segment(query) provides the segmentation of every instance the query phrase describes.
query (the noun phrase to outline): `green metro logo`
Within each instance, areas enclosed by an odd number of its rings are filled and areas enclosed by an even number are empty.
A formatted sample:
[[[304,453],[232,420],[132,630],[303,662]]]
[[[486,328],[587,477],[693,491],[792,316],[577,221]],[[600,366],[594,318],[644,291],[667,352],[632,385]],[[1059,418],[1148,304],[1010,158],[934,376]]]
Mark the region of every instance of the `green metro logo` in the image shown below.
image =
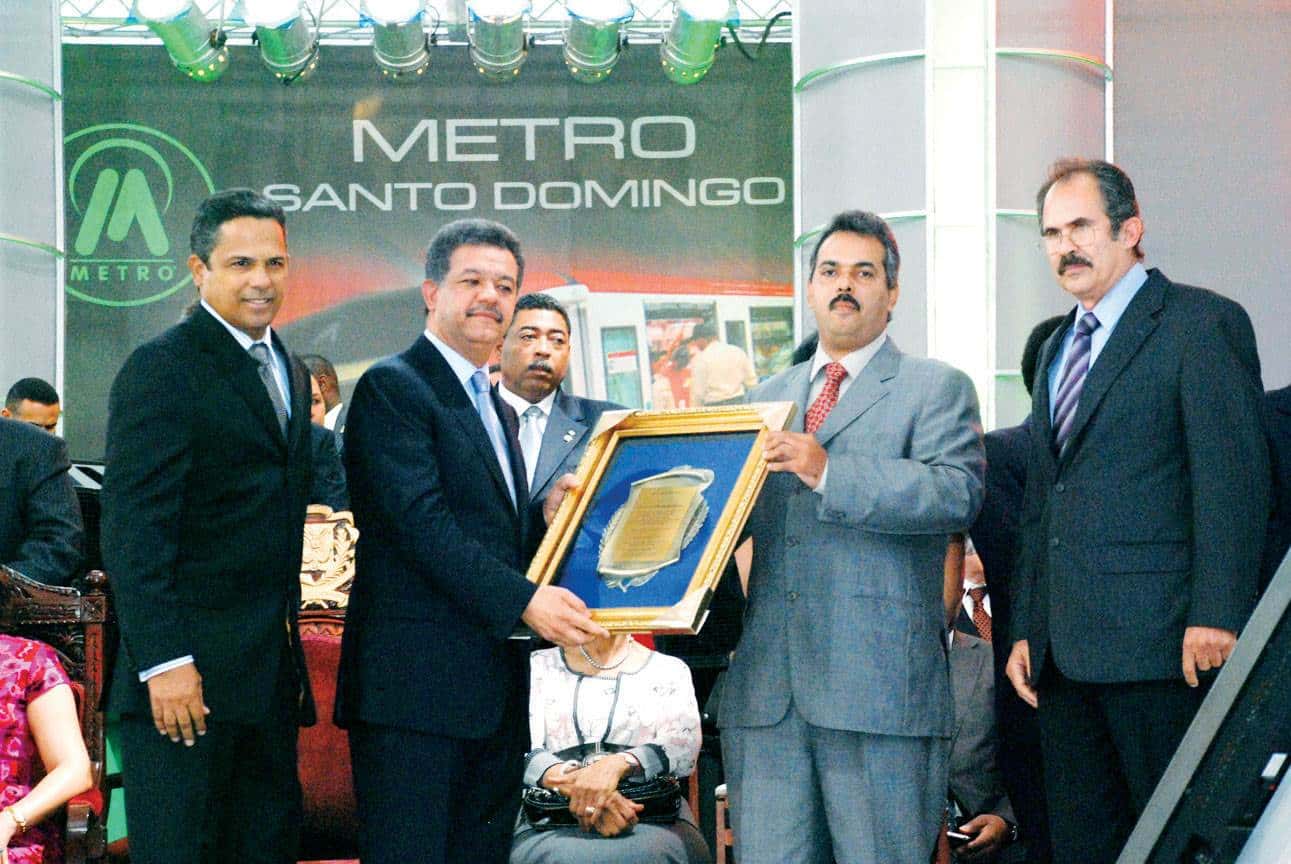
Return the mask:
[[[116,123],[95,125],[65,137],[66,156],[71,162],[66,184],[69,201],[68,226],[75,256],[68,259],[66,291],[80,300],[110,307],[134,307],[160,301],[192,282],[171,236],[186,236],[190,218],[198,203],[215,189],[208,171],[187,146],[161,131],[140,124]],[[87,199],[83,193],[94,179]]]

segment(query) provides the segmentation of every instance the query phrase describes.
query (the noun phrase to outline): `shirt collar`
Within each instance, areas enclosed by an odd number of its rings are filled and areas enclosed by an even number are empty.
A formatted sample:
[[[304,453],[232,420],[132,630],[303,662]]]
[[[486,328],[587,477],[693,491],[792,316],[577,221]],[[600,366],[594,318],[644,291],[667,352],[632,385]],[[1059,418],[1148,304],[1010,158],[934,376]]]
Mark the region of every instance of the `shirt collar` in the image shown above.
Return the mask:
[[[1104,333],[1110,333],[1138,291],[1148,279],[1148,273],[1141,263],[1136,262],[1098,302],[1091,311],[1097,319]],[[1077,309],[1077,320],[1083,315],[1083,309]]]
[[[528,408],[537,406],[544,417],[549,417],[556,397],[556,390],[554,390],[537,403],[532,403],[523,397],[510,391],[504,383],[500,383],[498,388],[501,398],[515,410],[518,416],[522,416]]]
[[[876,338],[866,345],[846,355],[838,361],[846,368],[849,378],[854,380],[880,350],[887,340],[886,327]],[[827,364],[835,361],[818,345],[810,371],[809,381],[814,381],[816,377]]]
[[[260,339],[255,339],[240,329],[230,324],[218,314],[212,306],[202,299],[199,304],[222,325],[226,328],[244,350],[249,350],[254,343],[262,342],[270,348],[272,357],[273,347],[271,327],[266,326],[265,331]]]
[[[471,383],[472,376],[478,371],[484,372],[487,378],[488,372],[487,365],[476,367],[466,358],[427,329],[423,334],[441,354],[447,362],[460,383],[473,398],[475,392]]]

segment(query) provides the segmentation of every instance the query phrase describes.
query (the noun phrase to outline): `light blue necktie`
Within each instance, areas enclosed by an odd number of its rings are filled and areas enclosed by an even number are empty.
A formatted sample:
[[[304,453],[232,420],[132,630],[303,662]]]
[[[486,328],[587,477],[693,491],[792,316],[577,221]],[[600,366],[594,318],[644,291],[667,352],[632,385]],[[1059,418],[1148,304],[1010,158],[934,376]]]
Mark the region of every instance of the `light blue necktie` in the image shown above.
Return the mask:
[[[477,370],[471,377],[471,385],[475,395],[475,406],[492,443],[495,454],[505,478],[513,507],[516,503],[515,484],[511,469],[508,449],[501,421],[493,407],[490,395],[490,387],[487,374],[481,370]]]

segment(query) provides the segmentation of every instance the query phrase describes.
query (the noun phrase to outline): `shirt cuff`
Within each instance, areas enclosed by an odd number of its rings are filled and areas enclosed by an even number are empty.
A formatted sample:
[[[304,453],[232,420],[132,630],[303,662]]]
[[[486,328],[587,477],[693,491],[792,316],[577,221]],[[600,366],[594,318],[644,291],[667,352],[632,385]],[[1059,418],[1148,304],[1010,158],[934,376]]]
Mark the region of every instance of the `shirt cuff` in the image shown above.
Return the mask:
[[[823,495],[826,488],[826,481],[828,469],[828,460],[827,460],[823,469],[819,480],[813,491],[818,494]]]
[[[152,667],[148,669],[141,671],[138,676],[140,682],[145,682],[154,677],[182,666],[194,663],[195,661],[193,655],[186,655]]]
[[[522,782],[528,786],[539,786],[541,779],[547,770],[563,762],[549,751],[538,750],[532,752],[527,760]]]

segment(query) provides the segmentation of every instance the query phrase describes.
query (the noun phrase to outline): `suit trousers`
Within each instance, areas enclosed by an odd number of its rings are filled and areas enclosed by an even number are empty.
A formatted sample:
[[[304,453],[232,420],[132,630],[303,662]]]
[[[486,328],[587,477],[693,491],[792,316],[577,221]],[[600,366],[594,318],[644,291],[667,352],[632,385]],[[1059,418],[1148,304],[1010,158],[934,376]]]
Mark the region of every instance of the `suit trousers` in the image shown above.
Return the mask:
[[[259,724],[227,723],[215,712],[207,717],[207,732],[190,748],[158,733],[150,717],[122,716],[118,735],[124,789],[128,800],[130,855],[132,864],[221,864],[232,861],[262,864],[296,864],[302,808],[297,765],[298,712],[294,662],[289,654],[283,654],[272,716]]]
[[[484,739],[461,739],[406,729],[352,722],[349,735],[359,826],[360,858],[364,864],[506,864],[522,790],[523,756],[528,748],[528,717],[519,710],[519,698],[511,698],[499,730]]]
[[[1093,864],[1114,863],[1200,705],[1208,687],[1190,688],[1182,679],[1119,683],[1088,683],[1072,681],[1060,672],[1055,662],[1047,662],[1038,686],[1038,714],[1054,860]]]
[[[948,784],[949,741],[944,738],[894,736],[830,729],[809,724],[792,703],[785,717],[772,727],[723,727],[721,738],[737,857],[740,864],[882,864],[928,861],[936,844],[945,809]]]

